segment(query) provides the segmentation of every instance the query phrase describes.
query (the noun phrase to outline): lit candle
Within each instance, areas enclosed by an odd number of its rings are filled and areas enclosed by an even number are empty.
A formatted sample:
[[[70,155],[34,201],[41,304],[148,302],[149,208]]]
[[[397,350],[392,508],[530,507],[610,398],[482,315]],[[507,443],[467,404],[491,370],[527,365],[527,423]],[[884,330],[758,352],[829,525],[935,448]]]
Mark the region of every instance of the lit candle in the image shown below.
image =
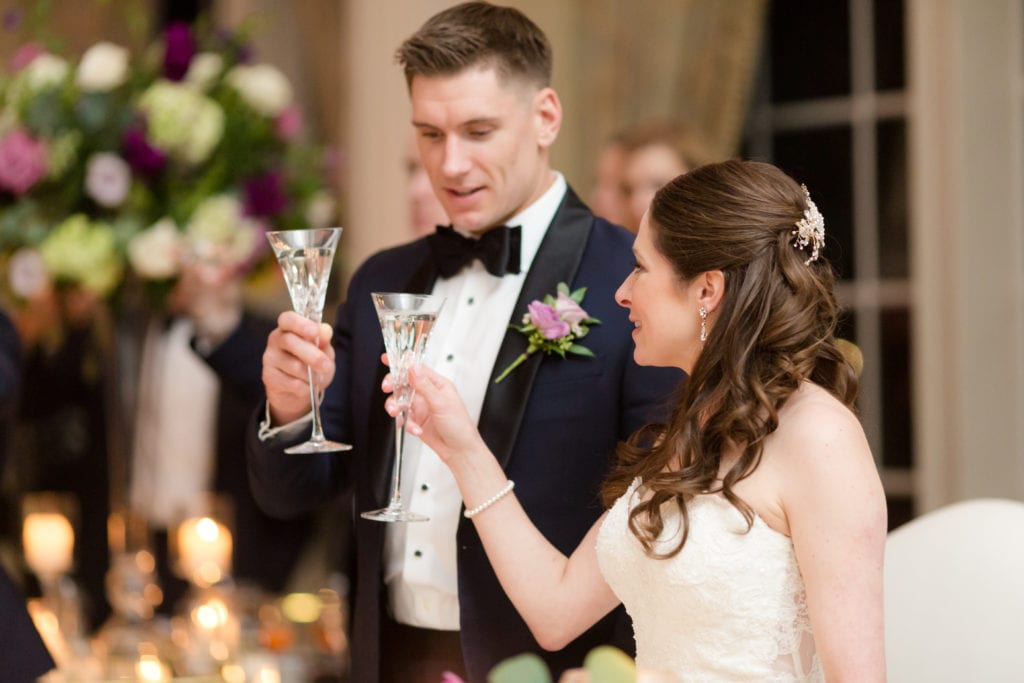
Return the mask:
[[[23,525],[23,545],[26,563],[36,575],[42,578],[53,578],[70,570],[73,561],[74,533],[69,520],[62,514],[55,512],[34,512],[26,515]]]
[[[281,677],[280,672],[276,666],[267,664],[262,666],[258,669],[254,678],[253,679],[255,683],[281,683]]]
[[[168,681],[171,679],[169,668],[160,660],[158,656],[150,654],[142,654],[136,665],[136,679],[139,681],[156,683]]]
[[[202,585],[212,585],[223,579],[230,569],[231,563],[232,541],[230,533],[225,526],[209,517],[187,519],[178,528],[177,536],[179,569],[185,576]]]

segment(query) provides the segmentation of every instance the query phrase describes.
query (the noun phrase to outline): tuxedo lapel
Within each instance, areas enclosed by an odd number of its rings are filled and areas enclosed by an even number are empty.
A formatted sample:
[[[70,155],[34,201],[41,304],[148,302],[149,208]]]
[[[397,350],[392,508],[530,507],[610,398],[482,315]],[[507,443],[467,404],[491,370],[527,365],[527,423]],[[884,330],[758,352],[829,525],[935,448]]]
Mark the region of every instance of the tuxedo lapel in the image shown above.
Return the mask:
[[[555,294],[558,283],[573,281],[587,243],[593,221],[593,215],[569,187],[564,199],[549,228],[526,277],[510,323],[518,325],[530,302]],[[526,336],[510,328],[506,333],[493,368],[478,424],[482,436],[503,467],[508,461],[525,412],[526,403],[543,356],[542,352],[535,353],[498,384],[493,383],[499,373],[527,349]]]
[[[379,454],[380,466],[371,468],[372,489],[377,507],[385,507],[390,499],[392,475],[395,457],[395,431],[393,421],[384,408],[386,397],[379,389],[388,368],[379,362],[379,358],[385,351],[382,335],[377,355],[373,360],[377,365],[376,380],[373,386],[377,388],[370,413],[370,421],[368,437],[370,454]],[[409,279],[395,291],[427,294],[431,292],[438,273],[433,259],[428,251]]]

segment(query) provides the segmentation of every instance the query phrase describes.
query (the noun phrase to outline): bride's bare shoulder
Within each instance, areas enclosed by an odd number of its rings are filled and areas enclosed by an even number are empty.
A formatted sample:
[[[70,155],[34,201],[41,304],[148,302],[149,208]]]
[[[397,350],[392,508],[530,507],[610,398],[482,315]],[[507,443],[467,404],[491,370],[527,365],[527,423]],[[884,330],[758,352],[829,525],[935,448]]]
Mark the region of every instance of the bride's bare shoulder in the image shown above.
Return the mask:
[[[802,469],[809,466],[813,469],[824,464],[836,465],[835,459],[850,458],[871,460],[870,450],[861,424],[854,412],[821,386],[805,381],[779,411],[779,426],[773,438],[775,457]]]

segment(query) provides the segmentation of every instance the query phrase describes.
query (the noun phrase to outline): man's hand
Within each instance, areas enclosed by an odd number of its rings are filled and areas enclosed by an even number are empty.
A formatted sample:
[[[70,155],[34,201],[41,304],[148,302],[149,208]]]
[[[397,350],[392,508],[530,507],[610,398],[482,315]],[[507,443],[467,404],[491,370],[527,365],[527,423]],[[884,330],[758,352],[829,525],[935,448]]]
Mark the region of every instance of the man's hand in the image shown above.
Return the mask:
[[[316,323],[292,311],[287,311],[278,316],[278,326],[269,334],[267,347],[264,353],[262,378],[270,411],[272,425],[277,426],[293,421],[306,415],[311,409],[307,367],[311,367],[317,378],[317,385],[322,388],[327,386],[333,378],[335,370],[334,351],[330,344],[333,329],[325,323]]]

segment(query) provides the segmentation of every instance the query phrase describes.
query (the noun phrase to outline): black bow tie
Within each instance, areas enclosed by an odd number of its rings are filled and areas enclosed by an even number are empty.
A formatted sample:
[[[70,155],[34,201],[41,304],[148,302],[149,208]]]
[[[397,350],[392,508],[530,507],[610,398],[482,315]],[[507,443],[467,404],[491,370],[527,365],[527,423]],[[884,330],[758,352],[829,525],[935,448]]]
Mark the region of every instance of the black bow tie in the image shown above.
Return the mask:
[[[520,270],[521,227],[496,227],[486,232],[478,239],[468,238],[457,232],[451,226],[438,226],[436,232],[428,238],[429,243],[440,275],[446,278],[454,275],[475,259],[479,259],[488,272],[499,277],[508,274],[518,274]]]

